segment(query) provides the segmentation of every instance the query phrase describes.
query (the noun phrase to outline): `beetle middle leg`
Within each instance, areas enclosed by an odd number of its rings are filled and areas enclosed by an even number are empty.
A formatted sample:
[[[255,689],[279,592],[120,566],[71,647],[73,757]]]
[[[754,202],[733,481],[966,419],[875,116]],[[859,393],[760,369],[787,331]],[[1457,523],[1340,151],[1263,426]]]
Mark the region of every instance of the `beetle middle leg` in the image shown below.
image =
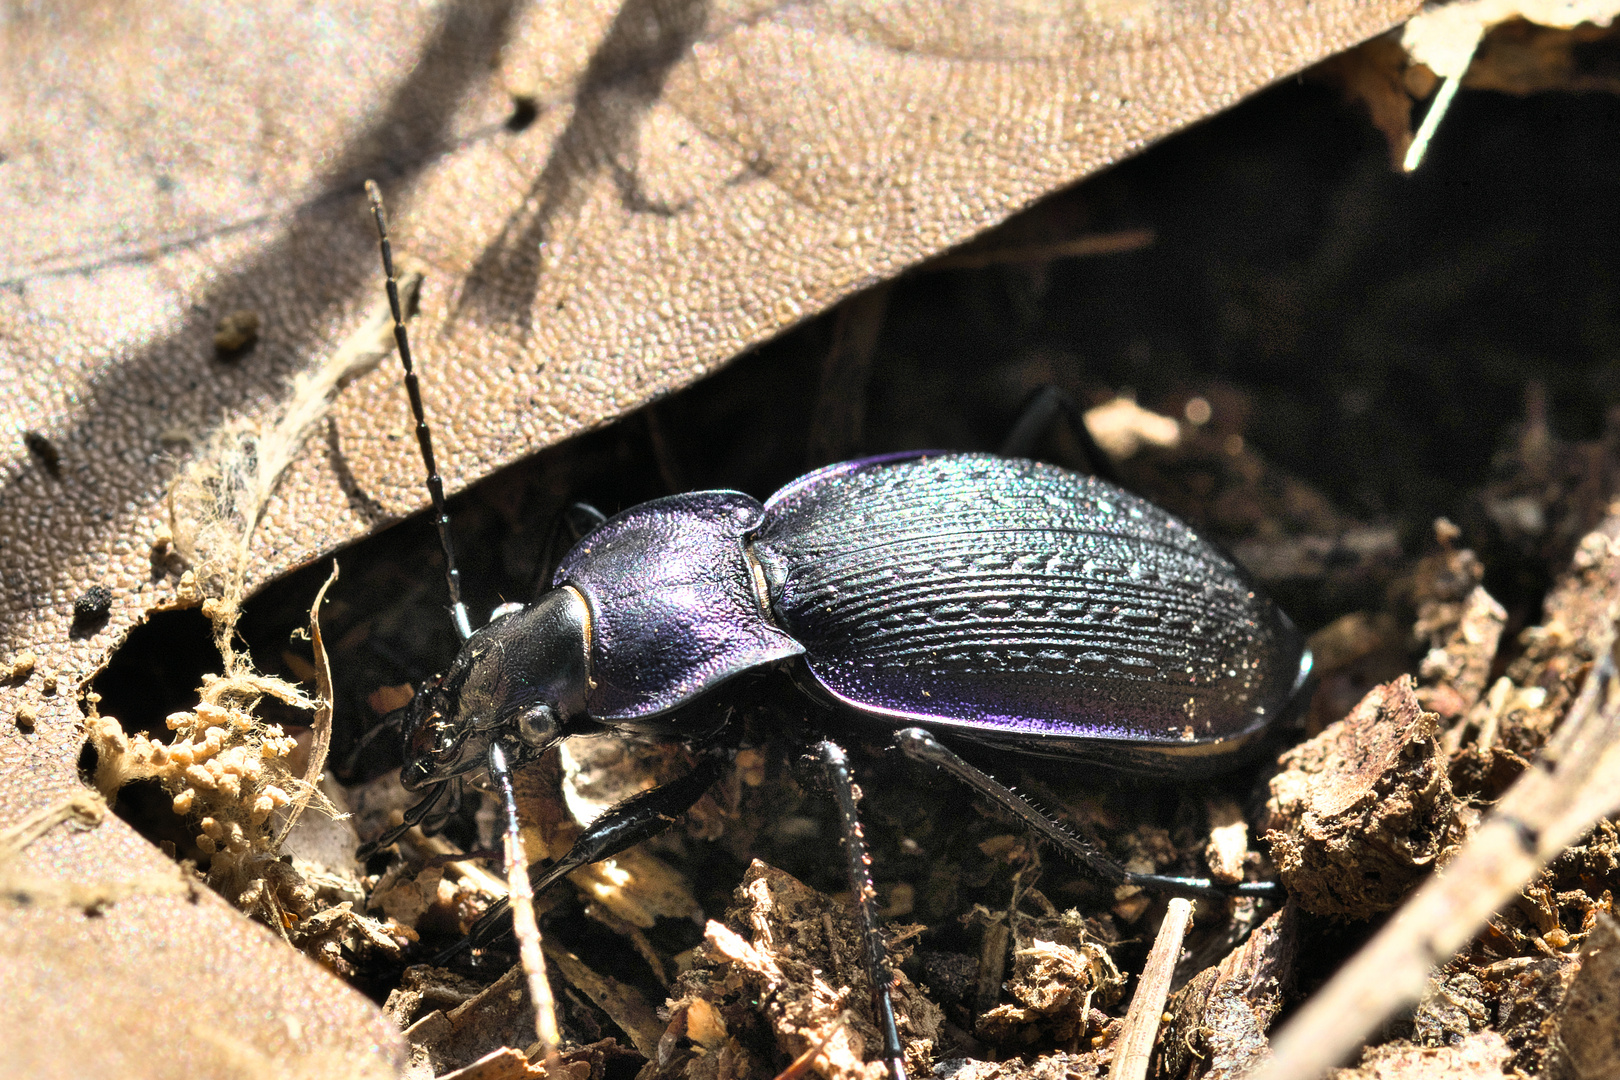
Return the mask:
[[[856,791],[845,750],[837,743],[824,739],[815,744],[813,749],[826,771],[837,807],[850,887],[861,926],[868,977],[872,988],[874,1013],[883,1039],[883,1059],[888,1068],[891,1080],[907,1080],[893,1008],[891,989],[892,979],[886,943],[880,930],[876,893],[870,870],[870,860],[856,806]]]
[[[1244,882],[1227,885],[1208,879],[1131,872],[1085,842],[1009,788],[944,746],[925,729],[914,727],[901,730],[896,736],[897,745],[909,758],[941,768],[1054,845],[1066,855],[1113,885],[1133,885],[1172,895],[1194,898],[1226,898],[1241,896],[1280,899],[1283,893],[1276,882]]]

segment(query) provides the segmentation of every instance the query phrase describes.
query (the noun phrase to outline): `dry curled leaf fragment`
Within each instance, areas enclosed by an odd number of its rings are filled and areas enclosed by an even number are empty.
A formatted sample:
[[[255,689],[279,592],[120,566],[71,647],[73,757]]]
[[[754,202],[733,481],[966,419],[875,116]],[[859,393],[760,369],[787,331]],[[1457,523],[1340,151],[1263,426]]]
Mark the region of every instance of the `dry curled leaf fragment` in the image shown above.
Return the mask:
[[[1402,44],[1414,62],[1424,64],[1441,77],[1459,77],[1466,73],[1480,41],[1491,27],[1515,19],[1551,27],[1570,28],[1586,22],[1606,27],[1620,10],[1614,0],[1457,0],[1455,2],[1431,6],[1407,22],[1402,34]]]
[[[1118,1001],[1126,981],[1102,941],[1089,931],[1081,914],[1073,910],[1034,920],[1015,912],[1011,922],[1013,937],[1013,972],[1004,986],[1015,1002],[997,1006],[980,1016],[976,1032],[992,1041],[1032,1044],[1046,1040],[1069,1044],[1093,1031],[1087,1029],[1104,1015],[1091,1009],[1103,1009]]]

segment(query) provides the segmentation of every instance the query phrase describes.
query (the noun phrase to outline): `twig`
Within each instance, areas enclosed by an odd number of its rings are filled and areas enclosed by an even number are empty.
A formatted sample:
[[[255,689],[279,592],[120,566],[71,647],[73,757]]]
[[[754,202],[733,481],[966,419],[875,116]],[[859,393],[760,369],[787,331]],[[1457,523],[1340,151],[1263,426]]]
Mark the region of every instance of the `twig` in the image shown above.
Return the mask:
[[[926,262],[921,269],[930,271],[948,269],[978,269],[1007,264],[1044,262],[1065,258],[1076,258],[1133,251],[1151,245],[1157,237],[1150,229],[1127,229],[1109,233],[1086,235],[1058,242],[982,250],[970,250],[942,255]]]
[[[1177,896],[1169,900],[1168,907],[1128,1010],[1110,1074],[1110,1080],[1146,1080],[1156,1037],[1183,941],[1191,919],[1192,901]]]

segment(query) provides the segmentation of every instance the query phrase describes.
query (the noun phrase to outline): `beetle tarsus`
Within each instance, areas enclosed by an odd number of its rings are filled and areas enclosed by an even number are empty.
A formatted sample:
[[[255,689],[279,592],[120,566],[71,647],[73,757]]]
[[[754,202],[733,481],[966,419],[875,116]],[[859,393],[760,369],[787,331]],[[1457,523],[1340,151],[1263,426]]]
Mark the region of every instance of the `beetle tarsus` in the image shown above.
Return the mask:
[[[1209,879],[1153,874],[1140,874],[1127,871],[1124,884],[1133,885],[1172,896],[1181,896],[1193,899],[1228,899],[1239,897],[1280,901],[1286,897],[1280,883],[1270,881],[1226,883]]]
[[[893,977],[889,967],[887,945],[880,928],[875,888],[870,874],[870,861],[857,811],[855,786],[849,766],[847,752],[829,739],[815,743],[814,751],[826,770],[838,811],[850,887],[861,925],[868,976],[872,987],[874,1011],[884,1042],[882,1058],[889,1068],[890,1080],[906,1080],[903,1055],[893,1010],[891,987]]]

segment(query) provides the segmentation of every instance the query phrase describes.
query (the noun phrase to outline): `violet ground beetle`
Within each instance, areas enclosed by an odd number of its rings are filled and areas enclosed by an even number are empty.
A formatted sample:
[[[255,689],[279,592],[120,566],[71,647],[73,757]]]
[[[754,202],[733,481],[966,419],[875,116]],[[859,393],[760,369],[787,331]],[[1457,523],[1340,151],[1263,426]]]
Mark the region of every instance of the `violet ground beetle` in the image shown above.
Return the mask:
[[[901,453],[833,465],[800,478],[762,503],[734,491],[697,492],[652,500],[596,524],[563,559],[547,591],[532,605],[505,605],[475,633],[461,600],[447,513],[403,323],[380,196],[368,183],[406,385],[446,564],[451,613],[463,646],[447,672],[425,685],[406,709],[403,785],[426,793],[397,826],[363,848],[363,855],[396,841],[465,778],[486,772],[502,794],[508,830],[517,826],[509,773],[572,734],[610,732],[701,742],[713,735],[683,723],[682,708],[736,674],[785,665],[801,688],[830,708],[810,751],[824,768],[834,794],[883,1050],[892,1080],[906,1080],[890,995],[891,977],[846,750],[832,737],[840,727],[888,730],[905,755],[945,770],[1104,880],[1190,896],[1276,896],[1273,882],[1218,885],[1210,880],[1129,872],[944,745],[952,740],[1015,753],[1167,776],[1203,775],[1228,765],[1285,711],[1309,673],[1310,655],[1294,625],[1231,560],[1170,514],[1101,480],[1024,459],[978,454]],[[591,823],[563,859],[530,873],[537,894],[579,867],[610,857],[670,826],[716,782],[725,757],[712,751],[686,776],[626,799]],[[475,924],[468,943],[492,942],[506,927],[502,902]]]

